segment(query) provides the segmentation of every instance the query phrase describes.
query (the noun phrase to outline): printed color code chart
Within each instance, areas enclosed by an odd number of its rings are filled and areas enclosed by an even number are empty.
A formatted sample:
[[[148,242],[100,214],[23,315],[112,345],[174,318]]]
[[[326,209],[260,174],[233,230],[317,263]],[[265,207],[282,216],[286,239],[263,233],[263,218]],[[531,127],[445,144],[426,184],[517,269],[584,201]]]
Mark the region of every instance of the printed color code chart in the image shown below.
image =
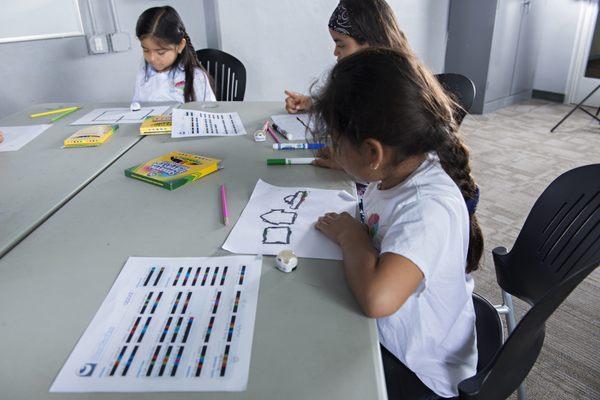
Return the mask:
[[[177,391],[244,391],[247,384],[262,262],[260,255],[198,258],[160,258],[130,257],[118,277],[94,318],[70,355],[51,388],[50,392],[154,392]]]
[[[171,137],[175,138],[209,136],[235,136],[246,135],[245,129],[238,113],[215,113],[192,110],[178,109],[174,109],[172,113],[172,119],[173,123]]]

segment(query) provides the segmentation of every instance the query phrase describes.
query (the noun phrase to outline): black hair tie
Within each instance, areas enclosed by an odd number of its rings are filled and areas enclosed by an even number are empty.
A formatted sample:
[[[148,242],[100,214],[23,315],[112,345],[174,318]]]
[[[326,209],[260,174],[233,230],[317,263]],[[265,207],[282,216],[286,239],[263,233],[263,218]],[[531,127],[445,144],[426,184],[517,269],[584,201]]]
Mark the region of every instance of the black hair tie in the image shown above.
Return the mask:
[[[469,213],[469,215],[473,215],[476,211],[477,206],[479,201],[480,191],[478,186],[476,186],[475,192],[472,198],[464,199]]]

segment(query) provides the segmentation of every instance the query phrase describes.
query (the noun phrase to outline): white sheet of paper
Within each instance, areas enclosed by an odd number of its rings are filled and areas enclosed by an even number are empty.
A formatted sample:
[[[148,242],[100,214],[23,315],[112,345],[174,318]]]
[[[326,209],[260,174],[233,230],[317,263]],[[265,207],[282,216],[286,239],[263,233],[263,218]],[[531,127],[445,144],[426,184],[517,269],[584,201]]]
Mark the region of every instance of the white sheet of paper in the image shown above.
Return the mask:
[[[275,124],[293,135],[293,140],[301,140],[310,139],[312,136],[310,132],[306,129],[305,125],[310,127],[309,122],[309,118],[308,114],[283,114],[281,115],[275,115],[271,116],[271,118]],[[302,122],[298,121],[298,117]]]
[[[132,111],[128,108],[100,108],[92,111],[70,124],[72,125],[90,125],[113,124],[142,123],[146,117],[164,114],[171,106],[150,106],[141,108],[139,111]]]
[[[171,137],[176,138],[192,137],[211,136],[237,136],[246,135],[246,131],[240,118],[238,112],[226,113],[216,113],[193,110],[174,109],[172,114],[173,122]]]
[[[229,257],[173,258],[130,257],[126,263],[94,318],[77,344],[51,387],[50,392],[123,392],[244,391],[247,385],[262,262],[261,256],[227,256]]]
[[[0,127],[0,131],[3,135],[4,139],[0,144],[0,152],[17,151],[46,130],[52,125],[49,124],[40,124],[42,125],[15,126]]]
[[[347,212],[354,216],[356,209],[356,201],[343,194],[341,190],[334,190],[294,187],[278,187],[259,180],[247,204],[235,226],[222,247],[234,253],[275,255],[285,249],[291,249],[297,256],[302,257],[341,260],[342,254],[339,246],[325,236],[314,227],[317,218],[328,212]]]

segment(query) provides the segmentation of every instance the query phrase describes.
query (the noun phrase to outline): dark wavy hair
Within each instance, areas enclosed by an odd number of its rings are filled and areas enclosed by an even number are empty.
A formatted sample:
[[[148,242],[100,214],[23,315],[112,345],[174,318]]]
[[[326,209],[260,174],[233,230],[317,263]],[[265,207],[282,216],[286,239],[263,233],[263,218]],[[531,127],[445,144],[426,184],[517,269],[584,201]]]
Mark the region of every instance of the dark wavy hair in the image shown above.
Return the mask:
[[[366,43],[370,46],[379,47],[387,47],[399,49],[406,48],[410,48],[405,35],[398,26],[394,12],[385,0],[341,0],[340,3],[346,8],[353,30],[356,34],[355,40],[361,45]]]
[[[168,6],[150,8],[144,11],[138,19],[136,26],[136,36],[140,40],[150,36],[160,42],[173,45],[179,45],[182,39],[186,39],[186,46],[182,52],[176,58],[174,65],[183,67],[185,73],[184,102],[196,101],[196,94],[193,87],[195,69],[198,68],[206,72],[199,62],[190,38],[180,17],[176,10],[172,7]],[[147,62],[145,67],[148,68]]]
[[[329,75],[326,85],[319,93],[313,95],[313,104],[311,115],[316,140],[332,144],[335,149],[342,138],[357,147],[367,138],[373,138],[395,150],[395,162],[399,163],[408,157],[435,151],[443,168],[457,185],[466,201],[477,197],[477,186],[471,174],[468,149],[458,133],[454,113],[457,105],[445,92],[435,77],[418,59],[410,49],[406,50],[370,47],[340,60]],[[466,270],[471,272],[478,269],[483,250],[483,237],[475,213],[470,213],[470,234]]]

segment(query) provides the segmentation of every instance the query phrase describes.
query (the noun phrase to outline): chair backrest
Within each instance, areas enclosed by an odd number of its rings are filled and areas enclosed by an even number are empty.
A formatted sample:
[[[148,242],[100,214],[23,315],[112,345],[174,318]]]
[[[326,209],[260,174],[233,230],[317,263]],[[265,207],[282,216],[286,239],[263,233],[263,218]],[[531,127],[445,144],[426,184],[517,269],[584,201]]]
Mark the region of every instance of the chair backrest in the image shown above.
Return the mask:
[[[480,371],[488,365],[501,347],[503,343],[503,333],[502,324],[498,313],[493,305],[484,298],[474,292],[472,296],[476,319],[476,329],[478,356],[477,371]]]
[[[212,78],[214,83],[215,95],[218,101],[243,101],[246,87],[246,70],[242,62],[235,57],[227,53],[217,49],[204,49],[196,51],[198,60],[207,71]]]
[[[442,73],[435,76],[445,89],[451,94],[454,99],[462,108],[462,110],[457,110],[455,117],[459,125],[461,123],[473,104],[476,93],[476,89],[474,83],[467,77],[463,75],[455,73]]]
[[[573,169],[563,174],[551,183],[534,204],[510,252],[503,248],[494,249],[493,253],[498,283],[507,292],[533,305],[552,288],[580,270],[591,264],[600,265],[600,164],[593,164]]]
[[[498,400],[505,399],[518,388],[535,363],[543,345],[545,334],[545,321],[582,280],[596,268],[598,264],[590,264],[574,274],[548,291],[524,316],[490,363],[474,376],[459,383],[458,387],[460,399],[477,400]]]

